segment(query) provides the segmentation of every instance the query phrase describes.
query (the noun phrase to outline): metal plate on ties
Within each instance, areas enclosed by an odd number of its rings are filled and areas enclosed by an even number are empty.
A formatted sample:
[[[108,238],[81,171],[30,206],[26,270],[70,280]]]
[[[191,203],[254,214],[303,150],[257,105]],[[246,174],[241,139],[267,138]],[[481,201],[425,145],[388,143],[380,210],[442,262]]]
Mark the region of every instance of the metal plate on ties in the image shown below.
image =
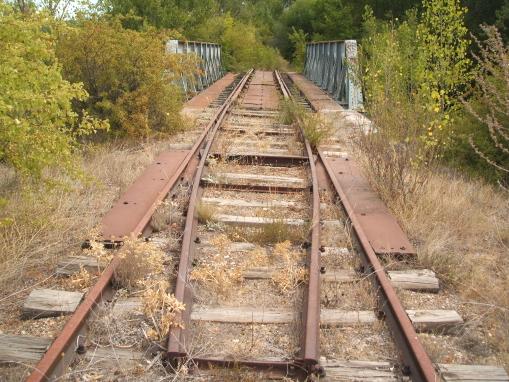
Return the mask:
[[[170,181],[190,150],[177,150],[160,154],[155,160],[135,181],[121,197],[112,208],[104,217],[102,221],[102,236],[104,240],[116,240],[133,235],[137,235],[142,232],[144,225],[148,224],[150,217],[160,201],[162,201],[169,191]]]
[[[349,158],[336,158],[326,157],[327,161],[333,170],[333,175],[338,180],[345,192],[349,201],[352,206],[357,217],[366,234],[373,249],[378,254],[390,254],[415,255],[416,251],[409,241],[407,236],[402,230],[395,218],[372,188],[353,160]]]

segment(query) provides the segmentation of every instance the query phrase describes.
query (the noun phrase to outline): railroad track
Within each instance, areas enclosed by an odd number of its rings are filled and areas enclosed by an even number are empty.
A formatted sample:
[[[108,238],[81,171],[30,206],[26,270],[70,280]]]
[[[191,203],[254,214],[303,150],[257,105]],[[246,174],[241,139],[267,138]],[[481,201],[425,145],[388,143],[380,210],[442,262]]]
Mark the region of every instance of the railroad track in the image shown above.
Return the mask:
[[[264,379],[329,380],[411,380],[415,381],[456,380],[507,380],[504,369],[433,364],[419,340],[417,332],[453,330],[464,322],[457,312],[445,310],[405,310],[396,289],[437,293],[440,285],[433,272],[410,268],[415,250],[386,208],[371,190],[339,140],[333,138],[325,145],[312,149],[301,128],[304,118],[297,113],[296,123],[282,124],[281,110],[292,111],[285,103],[291,100],[310,112],[317,107],[294,78],[275,72],[250,71],[232,81],[216,98],[212,115],[192,146],[164,154],[150,167],[103,220],[103,238],[114,251],[127,235],[147,236],[155,243],[167,244],[166,231],[152,232],[150,220],[162,203],[178,200],[182,219],[177,218],[172,225],[179,243],[173,247],[175,276],[171,289],[185,308],[175,311],[167,338],[140,351],[140,343],[123,344],[117,337],[118,346],[99,346],[93,335],[95,326],[107,317],[112,321],[126,319],[141,327],[143,303],[138,295],[120,296],[112,283],[123,259],[115,255],[107,265],[85,256],[67,261],[67,274],[80,272],[84,266],[105,268],[87,294],[39,291],[30,295],[33,317],[39,317],[44,313],[73,313],[64,328],[54,341],[4,336],[18,356],[24,351],[42,355],[28,381],[43,381],[61,375],[82,375],[92,365],[100,365],[103,371],[113,364],[142,362],[147,373],[134,378],[149,380],[180,377],[206,380],[227,380],[222,369],[231,370],[237,376],[251,373]],[[155,360],[166,367],[157,369]]]

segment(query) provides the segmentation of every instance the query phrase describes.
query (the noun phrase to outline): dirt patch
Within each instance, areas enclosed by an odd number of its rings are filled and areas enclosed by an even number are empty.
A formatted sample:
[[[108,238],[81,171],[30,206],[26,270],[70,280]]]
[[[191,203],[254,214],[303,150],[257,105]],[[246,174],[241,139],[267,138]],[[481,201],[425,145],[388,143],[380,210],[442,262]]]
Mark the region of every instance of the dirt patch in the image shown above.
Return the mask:
[[[196,357],[202,356],[204,357],[211,356],[234,360],[243,359],[261,359],[271,357],[286,359],[291,359],[296,356],[299,349],[299,333],[301,329],[298,323],[281,325],[269,324],[228,324],[204,322],[193,322],[191,328],[192,337],[190,345],[190,354]]]
[[[336,328],[321,328],[320,332],[321,354],[327,358],[345,360],[391,361],[389,362],[399,363],[398,355],[392,339],[390,332],[384,324],[380,322],[374,327],[356,326],[352,327]]]

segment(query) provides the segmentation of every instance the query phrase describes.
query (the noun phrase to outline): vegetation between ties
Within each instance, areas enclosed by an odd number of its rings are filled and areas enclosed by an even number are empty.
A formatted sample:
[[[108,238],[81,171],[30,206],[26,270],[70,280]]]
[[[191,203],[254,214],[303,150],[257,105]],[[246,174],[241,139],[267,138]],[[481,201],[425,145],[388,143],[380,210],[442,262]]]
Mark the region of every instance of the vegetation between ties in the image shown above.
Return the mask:
[[[360,38],[359,78],[364,90],[366,110],[375,128],[368,134],[358,134],[353,141],[367,175],[417,245],[419,265],[434,270],[447,290],[457,290],[475,318],[470,321],[489,334],[487,342],[497,362],[508,364],[507,247],[509,243],[507,195],[483,181],[508,186],[509,152],[507,134],[508,53],[506,44],[509,9],[506,1],[412,0],[396,2],[337,0],[160,1],[108,0],[71,14],[43,0],[44,12],[30,1],[0,1],[0,233],[1,295],[9,295],[27,275],[43,274],[33,268],[52,265],[73,250],[123,190],[165,145],[153,139],[164,138],[188,127],[180,115],[183,97],[173,80],[195,72],[197,58],[167,54],[164,45],[169,38],[203,40],[221,43],[226,70],[241,71],[253,66],[268,69],[287,67],[289,60],[298,71],[303,68],[307,40]],[[116,275],[117,286],[127,290],[135,288],[142,297],[142,308],[150,324],[150,339],[162,340],[172,326],[179,326],[178,315],[185,308],[169,293],[170,285],[161,278],[161,255],[138,243],[127,242],[122,251],[125,260]],[[281,294],[291,294],[307,276],[299,257],[285,240],[301,241],[308,231],[295,229],[277,220],[259,229],[226,230],[224,241],[240,239],[271,247],[271,254],[252,253],[258,264],[246,263],[244,268],[266,263],[284,265],[270,278]],[[314,150],[331,135],[330,128],[320,118],[307,115],[295,103],[284,102],[281,118],[282,124],[299,124]],[[216,265],[198,264],[192,278],[224,294],[228,286],[242,282],[242,273],[232,273],[227,261]],[[196,213],[201,222],[213,226],[215,210],[199,205]],[[92,278],[84,269],[71,280],[80,288],[89,284]],[[478,26],[482,22],[499,27]]]
[[[301,128],[304,136],[308,141],[312,149],[316,150],[319,145],[327,140],[332,135],[332,126],[317,114],[309,113],[301,106],[292,100],[284,100],[280,112],[280,119],[283,124],[289,125],[294,124],[299,128]]]

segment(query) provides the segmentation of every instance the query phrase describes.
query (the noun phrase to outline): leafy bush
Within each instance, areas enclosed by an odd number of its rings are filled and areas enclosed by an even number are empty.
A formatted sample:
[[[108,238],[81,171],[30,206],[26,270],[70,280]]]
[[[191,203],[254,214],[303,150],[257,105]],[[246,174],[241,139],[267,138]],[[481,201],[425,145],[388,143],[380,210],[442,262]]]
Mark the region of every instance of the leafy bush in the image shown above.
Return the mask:
[[[196,33],[196,38],[201,40],[217,42],[222,45],[222,53],[223,63],[227,70],[234,71],[244,71],[252,68],[272,70],[284,67],[285,61],[276,49],[263,44],[257,34],[257,30],[255,26],[247,24],[235,19],[229,15],[215,17],[210,19],[199,28]]]
[[[58,42],[57,53],[62,63],[65,77],[70,81],[83,83],[90,96],[88,100],[83,100],[79,106],[85,108],[91,114],[110,121],[112,134],[136,137],[147,137],[155,134],[162,135],[172,133],[181,129],[183,125],[179,111],[182,104],[182,97],[179,89],[172,81],[182,74],[189,74],[196,65],[191,64],[186,56],[166,54],[165,43],[168,37],[164,33],[151,30],[142,32],[124,29],[118,20],[110,22],[105,20],[85,20],[77,27],[70,27],[61,29]]]
[[[307,34],[301,29],[297,30],[294,28],[292,28],[292,32],[289,34],[289,38],[294,48],[294,52],[292,58],[292,63],[297,71],[302,72],[304,68],[306,51],[306,44]]]
[[[444,147],[451,142],[453,116],[459,105],[459,95],[470,78],[465,36],[466,30],[463,24],[464,9],[460,5],[458,0],[443,0],[431,2],[424,0],[420,21],[415,11],[407,13],[407,20],[398,24],[377,21],[369,9],[366,14],[364,25],[367,37],[362,41],[361,74],[366,97],[366,107],[375,127],[370,133],[360,135],[356,141],[364,157],[366,171],[381,194],[388,201],[407,203],[408,196],[415,196],[427,181],[431,172],[441,157]]]
[[[41,178],[45,168],[57,165],[68,173],[76,174],[73,158],[73,152],[76,147],[78,137],[92,132],[97,128],[105,128],[105,124],[93,120],[85,114],[81,120],[72,107],[72,101],[86,101],[88,94],[81,84],[72,84],[62,78],[54,49],[54,22],[44,15],[36,14],[22,16],[0,0],[0,161],[11,165],[21,174],[27,177]]]

